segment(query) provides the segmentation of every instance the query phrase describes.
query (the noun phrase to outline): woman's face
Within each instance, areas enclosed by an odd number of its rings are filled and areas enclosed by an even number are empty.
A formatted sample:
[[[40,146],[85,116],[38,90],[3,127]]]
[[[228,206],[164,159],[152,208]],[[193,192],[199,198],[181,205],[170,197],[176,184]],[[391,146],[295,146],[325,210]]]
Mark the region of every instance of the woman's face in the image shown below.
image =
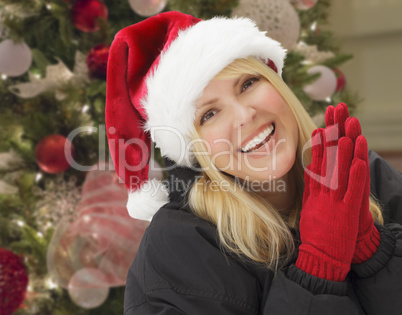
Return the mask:
[[[219,80],[215,79],[211,81],[204,91],[202,95],[196,102],[196,114],[195,127],[205,144],[214,165],[224,172],[248,181],[268,181],[280,178],[289,172],[294,164],[298,141],[298,130],[295,118],[289,107],[281,96],[271,84],[265,78],[253,75],[244,74],[236,78]]]

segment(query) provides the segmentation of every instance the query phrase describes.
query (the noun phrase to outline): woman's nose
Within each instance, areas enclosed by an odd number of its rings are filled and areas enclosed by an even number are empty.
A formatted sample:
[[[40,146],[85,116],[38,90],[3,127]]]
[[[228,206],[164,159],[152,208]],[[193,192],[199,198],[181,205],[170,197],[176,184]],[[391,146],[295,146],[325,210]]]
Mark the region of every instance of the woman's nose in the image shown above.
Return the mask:
[[[256,110],[253,107],[245,105],[240,104],[236,104],[233,108],[234,119],[233,120],[233,128],[237,128],[244,125],[253,120],[256,114]]]

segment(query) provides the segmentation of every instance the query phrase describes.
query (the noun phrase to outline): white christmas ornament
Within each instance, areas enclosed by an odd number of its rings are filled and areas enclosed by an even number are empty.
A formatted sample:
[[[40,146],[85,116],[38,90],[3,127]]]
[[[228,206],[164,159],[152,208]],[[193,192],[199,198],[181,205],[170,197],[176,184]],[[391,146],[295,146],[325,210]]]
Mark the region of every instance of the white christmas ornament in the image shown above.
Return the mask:
[[[168,0],[129,0],[129,4],[133,11],[142,16],[146,17],[158,14],[159,13],[165,8],[167,1]]]
[[[318,101],[322,101],[331,96],[335,92],[337,84],[337,79],[333,71],[329,68],[321,65],[317,65],[310,68],[306,73],[311,74],[320,73],[321,75],[317,80],[310,84],[305,86],[303,89],[306,94],[314,100]]]
[[[68,82],[75,84],[80,85],[89,81],[88,72],[85,61],[86,56],[77,50],[75,57],[75,65],[72,73],[69,69],[60,59],[56,58],[58,60],[58,64],[47,66],[46,71],[46,75],[44,79],[39,79],[30,73],[29,74],[30,82],[20,83],[9,87],[9,91],[22,98],[29,98],[34,97],[46,91],[59,88]],[[62,100],[67,96],[61,94],[61,92],[56,90],[56,97],[58,100]]]
[[[291,49],[296,43],[299,37],[300,31],[300,23],[298,15],[293,6],[288,1],[280,0],[241,0],[239,6],[232,11],[232,17],[237,16],[247,17],[255,21],[261,31],[267,31],[267,35],[280,42],[284,48]]]
[[[68,287],[68,292],[71,298],[75,304],[83,308],[88,309],[95,308],[99,306],[104,303],[109,293],[109,288],[106,283],[107,281],[105,276],[99,269],[91,268],[83,268],[76,271],[71,278]]]
[[[297,52],[303,55],[306,59],[307,60],[313,63],[321,63],[328,59],[332,58],[335,56],[333,52],[327,51],[319,51],[316,45],[314,45],[310,46],[302,42],[299,42],[293,49],[293,51]]]
[[[30,68],[32,61],[32,54],[30,49],[24,42],[14,43],[11,39],[6,39],[0,43],[0,72],[7,75],[11,77],[16,77],[21,75],[25,73]]]

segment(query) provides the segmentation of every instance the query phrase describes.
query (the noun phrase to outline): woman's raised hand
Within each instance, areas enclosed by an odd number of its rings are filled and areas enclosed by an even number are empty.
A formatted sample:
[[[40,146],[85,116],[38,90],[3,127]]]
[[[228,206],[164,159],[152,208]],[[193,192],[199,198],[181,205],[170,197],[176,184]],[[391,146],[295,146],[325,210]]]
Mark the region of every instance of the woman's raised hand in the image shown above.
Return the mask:
[[[312,135],[312,161],[305,171],[305,188],[300,223],[300,234],[302,243],[299,247],[299,255],[296,263],[297,267],[317,277],[335,281],[343,281],[349,271],[355,249],[359,227],[359,212],[362,202],[364,192],[361,188],[366,182],[368,168],[365,160],[359,158],[356,153],[364,150],[361,140],[354,146],[352,140],[348,137],[343,137],[338,140],[338,129],[334,126],[329,126],[325,130],[321,128],[314,131]]]
[[[374,224],[373,218],[371,212],[369,211],[370,181],[370,176],[367,141],[364,136],[361,135],[361,127],[357,118],[353,117],[349,117],[349,113],[346,104],[340,102],[336,108],[329,106],[326,111],[325,120],[327,128],[334,125],[338,127],[338,134],[340,138],[346,136],[351,139],[357,148],[355,151],[355,156],[366,162],[367,168],[367,175],[366,181],[363,186],[363,197],[360,209],[359,228],[355,252],[352,261],[354,264],[363,262],[370,258],[376,251],[380,242],[380,236],[378,231]]]

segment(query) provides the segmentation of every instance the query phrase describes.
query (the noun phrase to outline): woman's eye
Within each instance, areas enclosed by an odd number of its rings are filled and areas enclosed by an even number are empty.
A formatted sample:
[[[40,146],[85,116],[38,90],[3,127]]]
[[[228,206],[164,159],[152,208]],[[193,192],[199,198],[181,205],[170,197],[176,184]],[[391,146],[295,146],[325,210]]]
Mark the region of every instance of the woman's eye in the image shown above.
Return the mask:
[[[212,110],[209,110],[202,116],[200,121],[200,125],[204,125],[202,124],[207,120],[208,120],[214,116],[214,114],[213,113],[217,111],[214,109],[210,109]]]
[[[251,78],[250,78],[246,80],[245,81],[242,85],[242,89],[241,90],[242,92],[249,88],[254,82],[259,81],[259,78],[257,77],[253,77]]]

